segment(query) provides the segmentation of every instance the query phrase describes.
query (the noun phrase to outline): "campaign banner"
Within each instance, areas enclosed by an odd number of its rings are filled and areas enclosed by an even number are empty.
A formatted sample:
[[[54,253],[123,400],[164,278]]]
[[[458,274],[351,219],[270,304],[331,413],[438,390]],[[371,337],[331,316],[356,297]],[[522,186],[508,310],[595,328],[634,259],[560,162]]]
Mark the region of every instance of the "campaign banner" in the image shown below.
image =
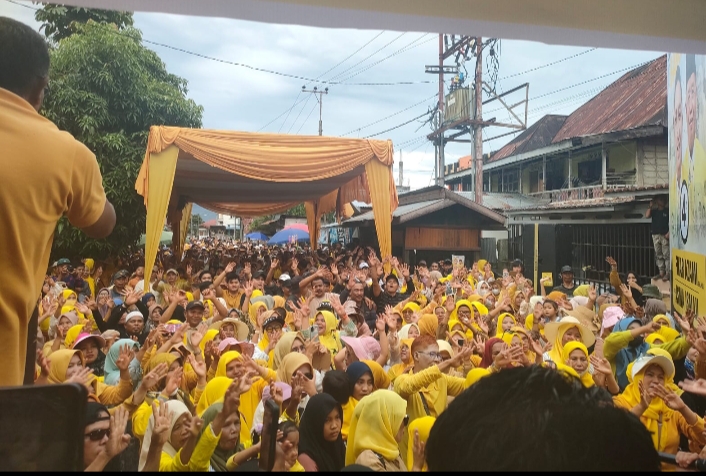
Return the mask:
[[[669,195],[670,247],[671,254],[672,298],[673,309],[682,313],[688,308],[705,310],[706,306],[706,280],[704,276],[706,265],[706,153],[703,148],[706,141],[706,56],[700,55],[672,53],[668,55],[668,66],[667,75],[669,163],[670,178]]]

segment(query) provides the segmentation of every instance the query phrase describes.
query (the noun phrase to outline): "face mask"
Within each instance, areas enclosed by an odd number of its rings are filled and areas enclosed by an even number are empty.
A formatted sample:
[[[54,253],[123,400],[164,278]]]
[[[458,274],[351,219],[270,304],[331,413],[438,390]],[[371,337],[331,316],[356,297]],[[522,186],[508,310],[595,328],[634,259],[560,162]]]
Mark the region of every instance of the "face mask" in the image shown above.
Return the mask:
[[[496,288],[495,287],[492,291],[493,295],[498,296],[500,294],[500,290]]]
[[[479,293],[481,297],[485,297],[488,293],[489,291],[486,289],[481,289],[479,292]]]
[[[486,300],[485,303],[486,307],[490,308],[494,307],[494,301],[490,300]]]
[[[636,348],[641,346],[644,342],[644,338],[643,336],[639,336],[630,341],[628,345],[633,348]]]

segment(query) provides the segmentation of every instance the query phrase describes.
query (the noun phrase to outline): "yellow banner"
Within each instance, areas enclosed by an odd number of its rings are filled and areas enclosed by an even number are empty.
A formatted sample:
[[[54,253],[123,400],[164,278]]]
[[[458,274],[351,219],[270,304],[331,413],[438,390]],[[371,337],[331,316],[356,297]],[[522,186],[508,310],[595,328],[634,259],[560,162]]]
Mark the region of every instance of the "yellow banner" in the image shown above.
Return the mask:
[[[687,309],[693,309],[697,317],[706,307],[706,256],[699,254],[681,250],[672,249],[672,273],[673,289],[672,299],[674,310],[683,315]]]

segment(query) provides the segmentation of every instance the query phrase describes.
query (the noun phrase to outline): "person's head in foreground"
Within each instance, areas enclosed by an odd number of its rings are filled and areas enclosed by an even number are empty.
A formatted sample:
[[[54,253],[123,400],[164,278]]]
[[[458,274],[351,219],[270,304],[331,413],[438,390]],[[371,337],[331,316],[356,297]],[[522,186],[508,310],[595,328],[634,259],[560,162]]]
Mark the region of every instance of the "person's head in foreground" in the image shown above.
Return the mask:
[[[547,368],[532,366],[504,370],[481,379],[457,397],[439,417],[431,430],[426,447],[426,460],[430,471],[660,471],[660,462],[649,433],[638,419],[628,412],[614,407],[609,395],[601,387],[584,388],[578,380]]]

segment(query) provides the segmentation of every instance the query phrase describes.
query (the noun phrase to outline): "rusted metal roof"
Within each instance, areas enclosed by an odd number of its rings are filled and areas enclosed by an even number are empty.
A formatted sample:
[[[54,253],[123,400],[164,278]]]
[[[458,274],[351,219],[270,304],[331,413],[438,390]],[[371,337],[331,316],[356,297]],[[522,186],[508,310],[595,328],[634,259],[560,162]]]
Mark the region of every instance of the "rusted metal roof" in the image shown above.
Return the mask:
[[[490,163],[510,156],[535,150],[550,145],[557,132],[561,129],[568,116],[562,115],[545,115],[526,130],[500,149],[492,154],[486,163]]]
[[[666,126],[667,122],[666,114],[667,96],[666,71],[667,59],[665,55],[627,73],[610,85],[568,117],[553,139],[553,143],[580,137],[639,128],[641,127],[659,125]]]

